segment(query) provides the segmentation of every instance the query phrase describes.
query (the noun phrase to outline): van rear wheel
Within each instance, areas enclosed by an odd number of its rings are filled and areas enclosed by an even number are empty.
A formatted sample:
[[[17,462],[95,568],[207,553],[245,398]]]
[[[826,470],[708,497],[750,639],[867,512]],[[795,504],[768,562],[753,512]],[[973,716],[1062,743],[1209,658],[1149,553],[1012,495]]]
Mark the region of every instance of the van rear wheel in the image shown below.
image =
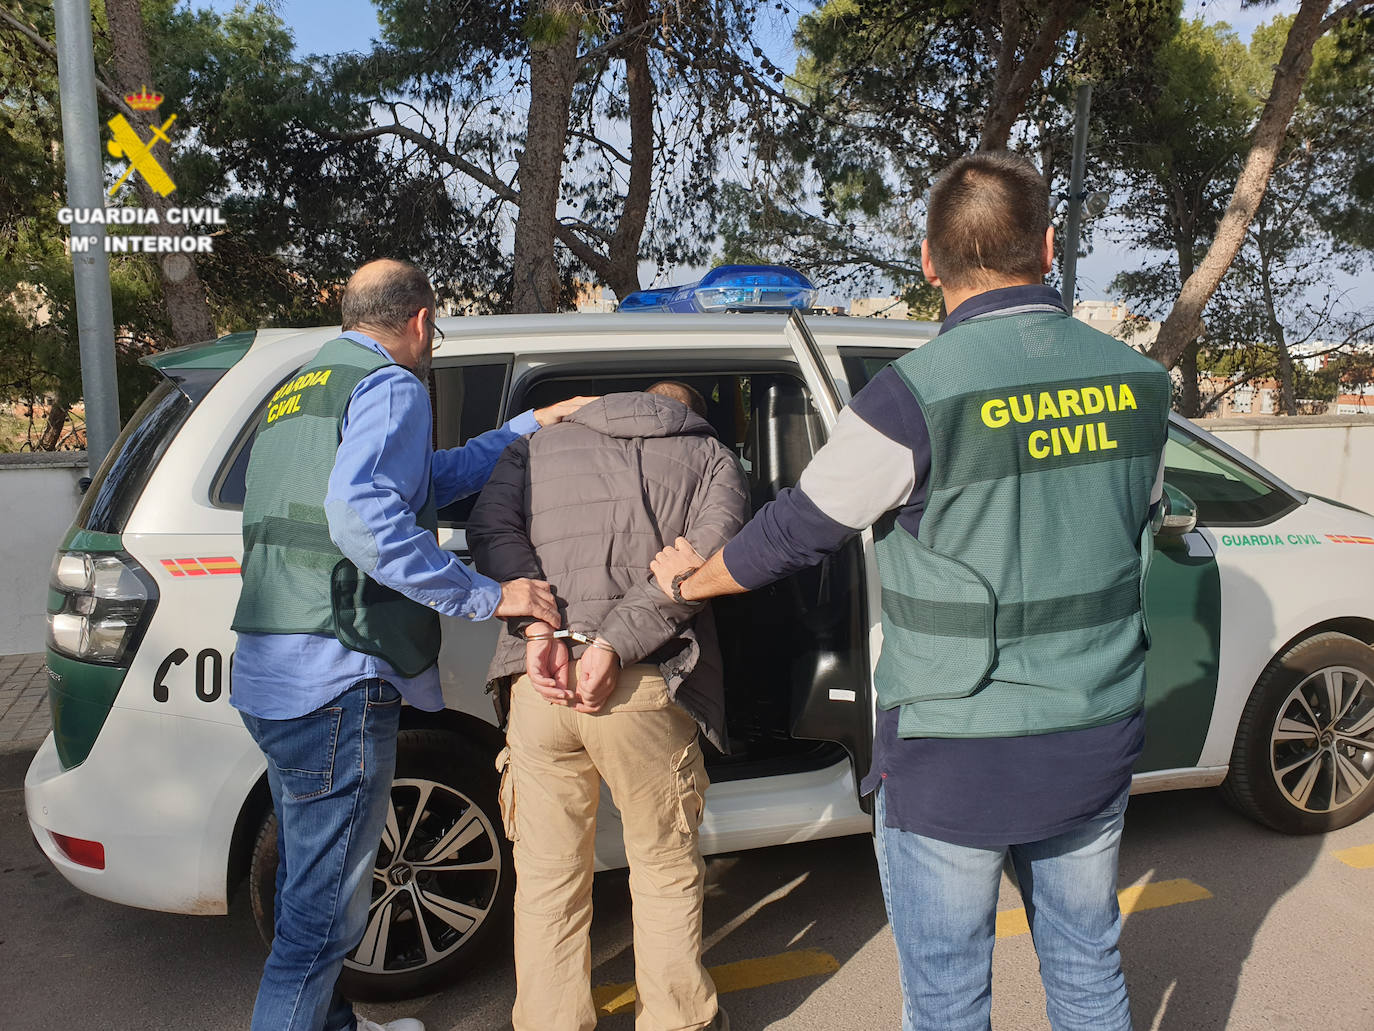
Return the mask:
[[[346,996],[369,1001],[417,996],[452,985],[481,952],[483,942],[509,929],[514,886],[514,867],[499,815],[499,777],[486,750],[469,740],[444,731],[405,731],[398,736],[397,763],[386,824],[375,865],[367,924],[361,942],[346,960],[339,986]],[[278,856],[276,815],[269,810],[258,833],[250,870],[250,901],[260,934],[269,944],[273,936],[273,907]]]

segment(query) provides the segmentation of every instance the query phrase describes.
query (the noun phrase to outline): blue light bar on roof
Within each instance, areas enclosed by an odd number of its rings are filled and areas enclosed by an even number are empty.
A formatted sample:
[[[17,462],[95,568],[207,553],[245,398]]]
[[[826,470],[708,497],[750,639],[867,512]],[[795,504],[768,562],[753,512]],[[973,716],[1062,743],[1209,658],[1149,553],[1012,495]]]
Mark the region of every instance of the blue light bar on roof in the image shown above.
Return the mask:
[[[617,307],[618,312],[668,312],[667,301],[678,288],[674,287],[666,287],[637,291],[624,298]]]
[[[666,311],[690,313],[736,311],[784,311],[794,308],[806,310],[813,304],[817,291],[808,279],[795,269],[774,265],[724,265],[711,270],[698,283],[636,292],[626,297],[618,311]]]

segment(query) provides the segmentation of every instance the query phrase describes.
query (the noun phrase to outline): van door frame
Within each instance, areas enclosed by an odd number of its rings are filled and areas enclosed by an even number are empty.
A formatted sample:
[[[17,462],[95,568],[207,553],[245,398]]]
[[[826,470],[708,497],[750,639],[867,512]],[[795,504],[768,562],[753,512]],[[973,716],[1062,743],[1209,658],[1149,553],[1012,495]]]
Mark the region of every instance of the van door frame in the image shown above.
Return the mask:
[[[828,435],[832,434],[841,409],[851,399],[848,390],[841,387],[830,369],[843,369],[838,346],[821,344],[812,333],[800,311],[793,310],[788,317],[784,333],[806,383],[813,404]],[[863,685],[866,697],[853,700],[866,708],[866,729],[870,742],[867,758],[871,763],[871,741],[877,718],[877,697],[874,685],[874,673],[883,643],[881,620],[881,587],[872,527],[862,530],[859,536],[862,548],[865,607],[868,624],[868,675]],[[872,797],[860,795],[859,802],[865,812],[872,813]],[[869,770],[855,768],[856,787]]]

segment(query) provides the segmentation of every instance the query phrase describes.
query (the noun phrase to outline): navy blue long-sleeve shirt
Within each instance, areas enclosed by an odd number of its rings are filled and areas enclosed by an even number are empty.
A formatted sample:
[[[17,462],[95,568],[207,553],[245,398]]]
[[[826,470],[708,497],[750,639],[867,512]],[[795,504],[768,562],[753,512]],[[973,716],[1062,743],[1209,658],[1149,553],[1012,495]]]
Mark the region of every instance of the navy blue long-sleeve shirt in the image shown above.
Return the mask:
[[[867,794],[884,785],[886,825],[961,845],[992,847],[1042,840],[1067,831],[1095,816],[1127,786],[1144,742],[1142,713],[1105,726],[1033,736],[973,739],[901,738],[898,734],[899,708],[878,713],[871,767],[860,788]],[[731,576],[745,588],[756,589],[817,562],[889,512],[915,537],[926,505],[931,456],[929,431],[918,401],[891,367],[881,370],[842,411],[831,436],[803,472],[796,487],[784,490],[725,547],[722,557]],[[1057,290],[1027,285],[989,291],[965,301],[944,321],[942,333],[969,319],[1037,311],[1064,311]]]

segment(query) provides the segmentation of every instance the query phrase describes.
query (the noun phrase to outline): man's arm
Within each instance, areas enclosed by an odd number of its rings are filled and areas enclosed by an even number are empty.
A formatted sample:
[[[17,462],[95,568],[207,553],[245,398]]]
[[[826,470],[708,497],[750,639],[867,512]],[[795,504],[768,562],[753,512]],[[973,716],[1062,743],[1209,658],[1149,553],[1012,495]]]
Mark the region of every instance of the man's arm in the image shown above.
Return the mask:
[[[521,437],[502,453],[467,522],[467,540],[477,568],[498,580],[531,577],[543,581],[543,570],[528,536],[528,478],[529,440]],[[568,687],[569,651],[565,641],[547,639],[557,626],[525,618],[508,620],[509,632],[523,638],[527,633],[546,638],[526,642],[526,671],[535,690],[550,702],[567,705],[573,703],[573,691]]]
[[[688,602],[744,593],[751,590],[735,581],[723,559],[723,549],[713,553],[709,559],[702,557],[686,538],[678,537],[673,546],[662,549],[651,565],[657,587],[665,594],[671,594],[673,580],[686,573],[680,584],[680,595]]]
[[[529,442],[521,437],[505,449],[475,504],[466,527],[467,541],[476,569],[499,582],[526,577],[543,580],[542,568],[528,535],[528,474]]]
[[[504,450],[515,440],[561,420],[576,411],[593,398],[589,397],[575,397],[546,408],[526,411],[510,420],[502,426],[472,438],[460,447],[435,451],[433,456],[432,473],[436,502],[440,508],[480,490],[487,481]]]
[[[491,475],[500,457],[509,445],[523,436],[535,432],[540,426],[533,411],[527,411],[497,428],[472,438],[460,447],[435,451],[432,460],[432,474],[436,503],[441,508],[481,490]]]
[[[556,622],[559,618],[546,584],[540,588],[527,583],[503,586],[465,567],[455,556],[440,549],[434,535],[417,524],[416,510],[429,488],[425,469],[426,439],[431,430],[426,387],[407,371],[389,367],[367,376],[355,389],[346,417],[325,503],[331,537],[346,557],[371,578],[445,615],[482,619],[516,609]]]
[[[699,609],[701,605],[676,603],[646,578],[631,587],[603,622],[599,636],[614,648],[622,663],[627,665],[640,661],[674,638]],[[744,524],[749,510],[747,486],[735,456],[723,446],[695,494],[689,507],[684,538],[703,550],[715,551],[737,534]]]
[[[651,567],[660,588],[670,594],[674,577],[685,576],[680,585],[682,598],[692,601],[753,590],[820,561],[886,513],[909,503],[929,472],[930,444],[924,417],[913,394],[890,367],[881,371],[841,412],[831,437],[806,466],[796,487],[782,490],[777,499],[761,508],[740,534],[709,559],[678,542],[660,552]]]
[[[574,708],[581,712],[598,712],[615,689],[621,667],[641,661],[675,636],[702,606],[675,602],[647,579],[633,584],[604,621],[596,641],[584,653],[579,663]],[[693,497],[686,518],[686,532],[703,548],[719,547],[739,530],[747,516],[749,505],[746,483],[734,454],[723,447]]]

